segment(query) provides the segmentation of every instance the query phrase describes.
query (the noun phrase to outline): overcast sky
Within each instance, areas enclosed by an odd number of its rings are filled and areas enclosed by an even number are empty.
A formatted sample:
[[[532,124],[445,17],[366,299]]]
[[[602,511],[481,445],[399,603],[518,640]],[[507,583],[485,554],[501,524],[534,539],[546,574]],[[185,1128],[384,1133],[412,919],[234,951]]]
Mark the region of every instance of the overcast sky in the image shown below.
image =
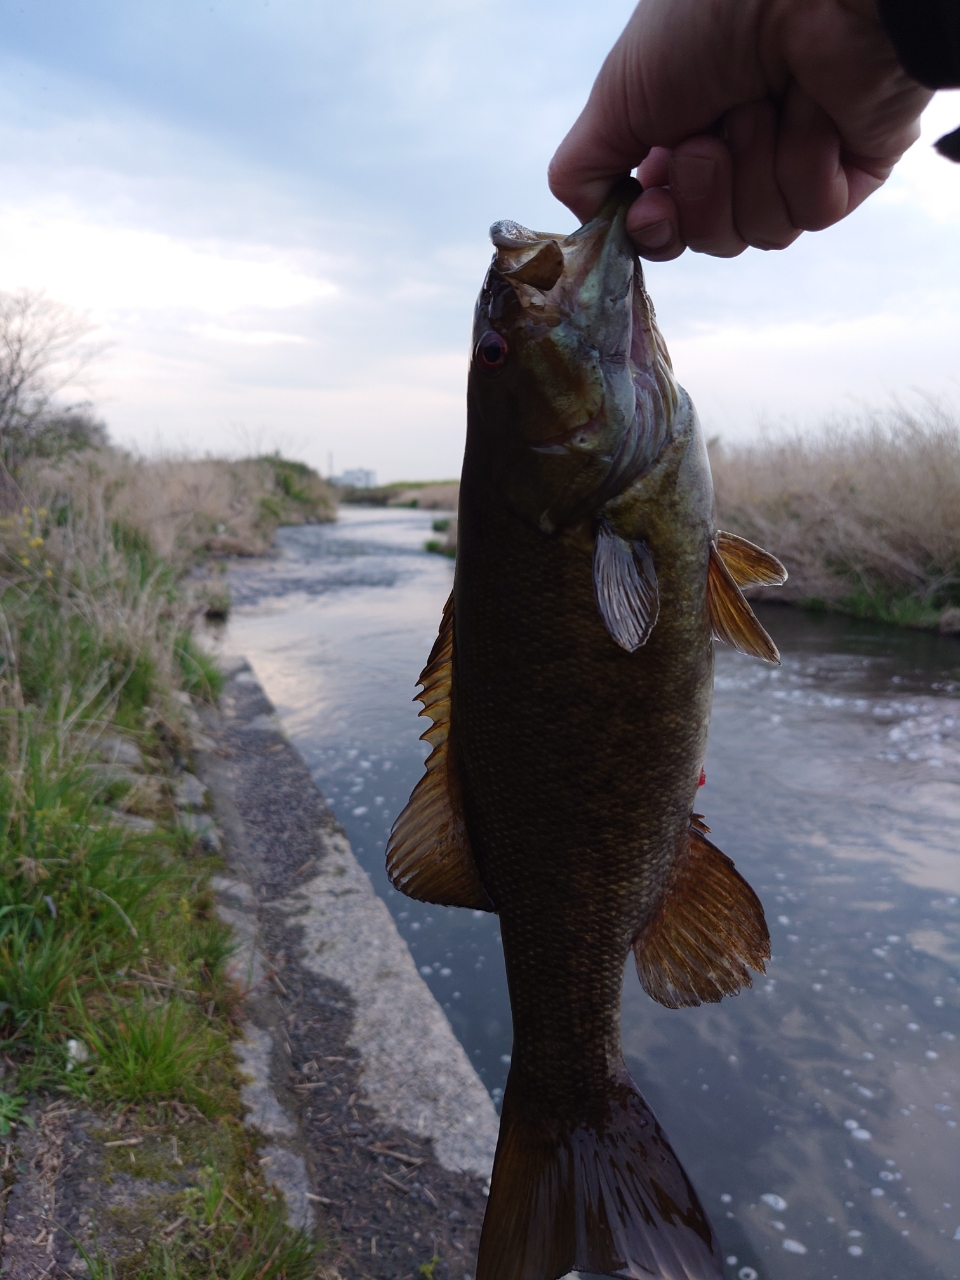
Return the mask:
[[[489,257],[487,226],[505,216],[544,230],[570,231],[576,222],[546,191],[545,167],[630,10],[618,0],[423,0],[418,4],[326,0],[29,0],[0,0],[0,290],[29,286],[90,314],[110,344],[87,387],[117,442],[145,450],[237,453],[278,447],[323,469],[368,466],[385,479],[457,475],[462,450],[467,349],[473,302]],[[925,135],[881,193],[837,229],[804,237],[787,252],[719,261],[696,255],[647,269],[648,283],[680,379],[692,394],[708,431],[743,439],[765,422],[802,424],[923,392],[960,402],[960,168],[937,158],[929,141],[960,122],[960,93],[940,95],[925,117]]]

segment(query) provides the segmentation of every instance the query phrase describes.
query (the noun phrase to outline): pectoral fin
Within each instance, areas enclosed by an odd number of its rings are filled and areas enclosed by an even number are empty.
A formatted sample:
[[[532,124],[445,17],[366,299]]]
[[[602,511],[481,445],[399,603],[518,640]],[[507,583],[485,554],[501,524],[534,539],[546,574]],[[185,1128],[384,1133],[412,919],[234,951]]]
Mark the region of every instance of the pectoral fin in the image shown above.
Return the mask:
[[[411,898],[440,905],[458,906],[490,911],[494,909],[480,879],[471,850],[463,816],[455,752],[451,748],[451,712],[453,693],[454,610],[452,594],[445,607],[438,637],[419,682],[423,691],[417,696],[424,706],[421,715],[429,716],[434,724],[421,736],[434,748],[425,765],[426,770],[392,829],[386,851],[387,871],[392,885]]]
[[[711,542],[710,547],[707,594],[714,636],[749,656],[755,656],[776,664],[780,663],[780,656],[775,644],[755,616],[715,544]]]
[[[769,935],[760,901],[729,859],[705,837],[708,829],[696,814],[691,821],[687,854],[657,913],[635,940],[633,946],[640,982],[651,997],[669,1008],[694,1006],[704,1002],[715,1002],[753,983],[747,966],[762,973],[770,956]]]
[[[787,570],[777,558],[746,539],[718,530],[716,541],[717,550],[737,585],[742,588],[757,585],[781,586],[788,578]]]
[[[597,528],[593,564],[593,581],[598,608],[609,634],[619,646],[631,653],[645,644],[656,623],[659,611],[659,597],[656,573],[648,547],[641,541],[629,542],[617,535],[608,522],[601,520]]]

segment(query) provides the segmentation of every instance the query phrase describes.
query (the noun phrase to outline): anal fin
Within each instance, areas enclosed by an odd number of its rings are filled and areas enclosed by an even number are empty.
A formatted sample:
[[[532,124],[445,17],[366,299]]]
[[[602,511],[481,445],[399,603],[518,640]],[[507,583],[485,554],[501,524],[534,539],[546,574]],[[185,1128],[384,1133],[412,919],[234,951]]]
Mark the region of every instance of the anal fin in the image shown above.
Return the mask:
[[[750,656],[758,657],[778,665],[781,658],[777,647],[756,617],[719,552],[715,543],[710,543],[707,593],[713,633],[716,638],[730,644],[740,652]]]
[[[597,528],[593,564],[593,583],[599,611],[609,634],[620,647],[631,653],[645,644],[656,623],[659,612],[659,594],[656,573],[649,549],[643,541],[628,541],[618,535],[606,520],[601,520]]]
[[[787,581],[788,571],[778,559],[755,544],[737,535],[718,531],[716,539],[717,550],[735,582],[740,588],[754,586],[778,586]]]
[[[728,858],[704,835],[707,828],[698,814],[692,816],[688,847],[677,876],[654,917],[636,938],[633,947],[640,981],[649,996],[671,1009],[718,1001],[752,984],[749,968],[762,973],[770,956],[769,934],[759,899]]]
[[[495,910],[484,888],[473,857],[463,815],[455,753],[451,739],[451,715],[454,692],[453,685],[454,612],[452,593],[445,606],[438,637],[419,681],[423,691],[417,696],[425,708],[419,714],[429,716],[434,723],[421,737],[434,747],[425,764],[425,773],[415,787],[408,802],[391,829],[386,852],[387,871],[392,884],[409,897],[431,903],[490,911]]]

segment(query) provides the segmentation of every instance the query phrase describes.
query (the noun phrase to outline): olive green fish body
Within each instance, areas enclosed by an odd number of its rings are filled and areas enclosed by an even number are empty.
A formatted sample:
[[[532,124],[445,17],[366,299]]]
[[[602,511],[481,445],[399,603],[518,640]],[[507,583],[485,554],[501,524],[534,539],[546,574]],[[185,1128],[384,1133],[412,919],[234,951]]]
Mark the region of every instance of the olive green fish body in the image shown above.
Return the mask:
[[[601,1071],[619,1059],[619,1003],[624,962],[639,928],[659,903],[685,845],[705,747],[712,687],[713,651],[705,594],[713,499],[694,414],[654,471],[633,486],[611,511],[619,529],[646,539],[660,569],[660,618],[646,646],[630,655],[611,640],[598,614],[592,577],[593,531],[580,525],[553,539],[526,525],[473,481],[469,445],[463,473],[455,602],[455,737],[463,764],[464,805],[479,873],[501,917],[515,1028],[515,1059],[534,1072],[550,1107],[572,1072]]]
[[[716,530],[709,467],[694,408],[675,380],[623,223],[636,183],[613,193],[600,215],[569,237],[553,237],[501,222],[491,232],[497,252],[478,301],[468,397],[468,437],[461,484],[455,588],[420,685],[432,754],[387,847],[392,883],[414,898],[499,912],[514,1027],[514,1045],[476,1280],[554,1280],[572,1269],[641,1279],[720,1280],[722,1267],[715,1236],[684,1170],[624,1067],[620,1046],[620,993],[625,960],[632,947],[641,982],[652,997],[673,1008],[718,999],[750,983],[748,966],[761,969],[770,949],[761,906],[693,811],[706,745],[716,636],[773,661],[778,655],[738,589],[743,585],[783,581],[783,566],[751,544]]]

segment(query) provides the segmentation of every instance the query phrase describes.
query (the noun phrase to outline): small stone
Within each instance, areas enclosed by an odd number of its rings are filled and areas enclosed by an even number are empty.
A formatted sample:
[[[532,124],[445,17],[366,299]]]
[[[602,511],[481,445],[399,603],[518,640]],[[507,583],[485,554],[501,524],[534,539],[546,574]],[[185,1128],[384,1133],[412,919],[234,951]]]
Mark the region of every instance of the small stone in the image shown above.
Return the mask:
[[[115,784],[125,784],[132,787],[141,784],[144,780],[141,774],[133,771],[122,764],[110,762],[91,766],[91,774],[101,786],[105,787]]]
[[[960,634],[960,608],[956,607],[952,607],[944,610],[940,617],[939,624],[939,631],[943,634]]]
[[[210,852],[218,852],[221,846],[222,838],[210,815],[181,812],[179,818],[181,828],[194,837],[204,849]]]
[[[125,738],[113,736],[101,739],[99,746],[100,758],[109,763],[121,765],[133,769],[143,769],[143,756],[136,744]]]
[[[175,803],[180,808],[191,808],[202,809],[206,803],[207,789],[193,773],[183,772],[177,781],[175,787]]]

